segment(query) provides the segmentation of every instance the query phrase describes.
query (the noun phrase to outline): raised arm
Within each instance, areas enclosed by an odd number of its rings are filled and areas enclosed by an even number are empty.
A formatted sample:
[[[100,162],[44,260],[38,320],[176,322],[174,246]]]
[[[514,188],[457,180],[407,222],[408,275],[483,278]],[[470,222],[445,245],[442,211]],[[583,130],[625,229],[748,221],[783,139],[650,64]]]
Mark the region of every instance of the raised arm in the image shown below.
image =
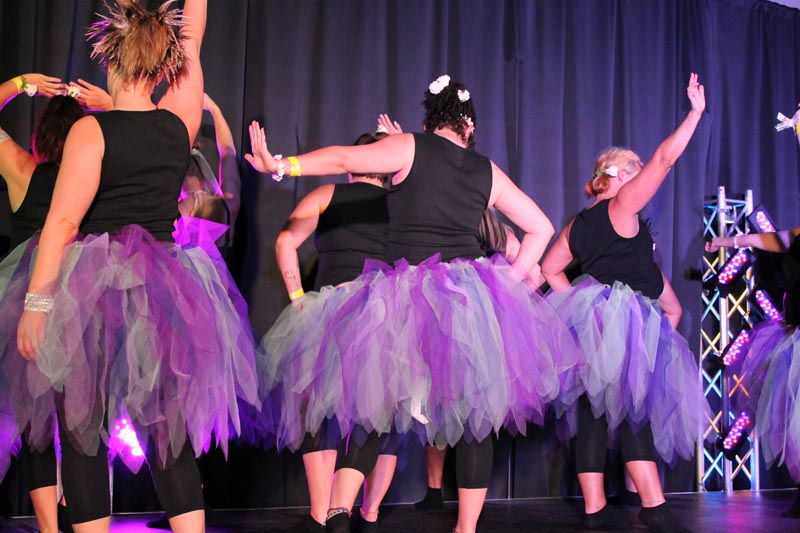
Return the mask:
[[[356,146],[330,146],[304,154],[295,156],[299,173],[291,174],[291,164],[288,158],[279,161],[274,159],[267,146],[265,131],[256,120],[249,127],[252,153],[243,156],[258,172],[276,174],[280,164],[284,166],[285,176],[294,175],[305,175],[316,176],[349,173],[355,175],[393,173],[397,182],[403,180],[410,169],[414,156],[414,144],[413,135],[409,134],[392,135],[372,144]]]
[[[77,82],[70,82],[70,87],[76,88],[79,92],[77,99],[88,111],[110,111],[113,107],[113,103],[111,95],[103,89],[79,78]]]
[[[219,158],[218,178],[221,183],[221,187],[230,212],[230,226],[232,232],[240,209],[241,199],[241,181],[239,171],[239,167],[234,140],[229,126],[217,104],[205,93],[204,98],[204,109],[210,112],[214,122],[216,142]]]
[[[519,189],[501,169],[492,162],[492,189],[488,206],[494,206],[503,213],[515,224],[525,232],[519,251],[512,264],[513,269],[519,280],[523,280],[539,260],[554,233],[554,229],[550,221],[534,201]]]
[[[316,229],[320,215],[329,206],[334,190],[334,185],[325,185],[316,189],[307,195],[300,201],[291,214],[284,228],[280,233],[277,239],[275,248],[277,261],[290,299],[295,300],[302,296],[303,294],[297,250]]]
[[[0,172],[7,185],[10,204],[13,212],[18,209],[26,195],[29,183],[36,166],[36,162],[33,155],[16,142],[0,127]],[[36,94],[51,96],[63,90],[64,86],[60,79],[35,73],[18,76],[0,84],[0,110],[23,91],[26,86],[32,92],[31,86],[35,85],[37,89]]]
[[[661,143],[653,156],[641,170],[638,175],[622,186],[617,194],[611,201],[610,210],[615,210],[626,215],[637,215],[653,197],[656,193],[676,161],[684,151],[695,131],[705,107],[704,87],[698,83],[698,74],[692,72],[687,89],[687,95],[691,103],[691,109],[687,116],[674,132]]]
[[[568,225],[563,228],[556,241],[550,249],[542,262],[541,272],[547,282],[554,291],[562,290],[570,287],[569,281],[565,273],[565,271],[572,262],[574,258],[569,246],[569,235],[572,225],[572,220]]]
[[[800,235],[800,227],[790,229],[777,232],[744,234],[728,237],[714,237],[711,241],[706,243],[705,248],[707,252],[712,253],[723,247],[742,248],[751,247],[771,252],[781,253],[787,251],[793,239]]]
[[[202,119],[204,80],[200,58],[200,51],[206,24],[207,8],[207,0],[186,0],[183,13],[185,25],[181,31],[184,54],[184,64],[182,73],[175,83],[171,84],[163,97],[159,102],[159,107],[170,110],[182,119],[187,128],[189,135],[189,145],[193,144]]]
[[[102,132],[95,118],[88,116],[77,121],[68,134],[51,204],[41,236],[29,287],[28,293],[47,296],[52,294],[61,263],[64,247],[77,236],[79,226],[98,190],[104,146]],[[18,330],[18,348],[25,358],[35,357],[36,344],[44,329],[45,312],[25,311],[22,316]]]

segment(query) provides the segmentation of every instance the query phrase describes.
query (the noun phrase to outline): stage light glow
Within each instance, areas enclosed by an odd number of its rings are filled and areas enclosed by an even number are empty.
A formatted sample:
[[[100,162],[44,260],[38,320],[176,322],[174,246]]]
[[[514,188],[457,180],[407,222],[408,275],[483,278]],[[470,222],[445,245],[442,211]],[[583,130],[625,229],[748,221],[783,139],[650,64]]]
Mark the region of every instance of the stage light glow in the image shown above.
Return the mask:
[[[759,206],[748,216],[748,220],[753,228],[762,233],[769,233],[777,231],[776,226],[764,207]]]
[[[725,349],[722,354],[722,361],[725,366],[729,366],[736,361],[737,361],[751,340],[750,331],[751,330],[743,329],[736,337]]]
[[[747,428],[750,426],[751,420],[747,413],[742,412],[735,420],[727,435],[723,438],[723,448],[727,451],[732,451],[746,436]]]
[[[114,433],[112,437],[117,439],[123,443],[127,448],[130,454],[134,457],[144,457],[144,452],[138,441],[134,430],[130,422],[127,418],[122,418],[116,421],[114,428]]]
[[[728,261],[723,267],[717,277],[718,285],[728,285],[738,277],[742,273],[743,273],[750,261],[752,256],[748,250],[743,248],[739,250]]]
[[[765,290],[761,289],[757,289],[755,292],[755,299],[757,304],[768,318],[770,320],[775,321],[779,321],[783,319],[782,313],[778,309],[773,303]]]

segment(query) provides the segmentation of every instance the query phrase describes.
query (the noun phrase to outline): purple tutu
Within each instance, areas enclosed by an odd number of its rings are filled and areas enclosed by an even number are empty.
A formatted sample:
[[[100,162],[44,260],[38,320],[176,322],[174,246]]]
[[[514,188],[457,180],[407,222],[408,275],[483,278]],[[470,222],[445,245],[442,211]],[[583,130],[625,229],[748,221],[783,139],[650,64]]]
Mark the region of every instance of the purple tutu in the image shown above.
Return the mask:
[[[679,456],[686,459],[692,457],[704,421],[710,410],[703,395],[696,361],[686,342],[663,315],[657,303],[617,281],[611,287],[599,283],[589,276],[580,276],[569,290],[548,292],[548,298],[567,322],[580,348],[582,360],[579,369],[581,385],[590,402],[595,417],[605,416],[611,433],[625,420],[637,425],[649,422],[652,428],[656,451],[668,463],[673,464]]]
[[[344,435],[357,425],[379,433],[416,431],[428,443],[453,445],[465,435],[481,439],[503,427],[524,432],[527,422],[542,423],[546,409],[552,404],[573,403],[578,395],[570,380],[577,358],[575,349],[565,349],[561,341],[572,342],[565,325],[544,298],[512,279],[505,259],[458,260],[444,264],[435,256],[415,267],[402,260],[393,269],[380,262],[367,261],[364,274],[348,284],[305,295],[300,304],[289,305],[262,341],[261,351],[267,362],[271,406],[264,410],[280,413],[275,416],[278,445],[296,449],[306,433],[314,434],[325,419],[335,419]]]
[[[14,409],[19,427],[26,430],[32,448],[44,448],[53,437],[52,425],[46,427],[45,409],[30,408],[42,402],[52,414],[54,389],[64,402],[65,430],[81,453],[96,454],[101,440],[109,442],[106,424],[129,417],[142,445],[154,445],[157,458],[165,465],[169,450],[176,457],[188,438],[198,454],[209,447],[213,437],[226,450],[228,440],[240,429],[239,402],[258,405],[253,339],[244,302],[219,255],[211,256],[199,246],[184,247],[157,241],[135,224],[114,235],[90,235],[66,247],[54,294],[54,311],[48,316],[44,342],[34,365],[20,357],[15,342],[3,346],[2,362],[15,396]],[[0,321],[0,338],[15,338],[35,246],[35,237],[15,260],[6,259],[0,269],[0,280],[9,279],[1,303],[5,311]]]
[[[749,394],[738,394],[736,400],[737,409],[748,411],[749,416],[755,416],[755,431],[760,439],[760,449],[766,463],[770,465],[776,462],[785,463],[794,481],[800,481],[800,402],[797,397],[800,393],[800,329],[787,326],[777,321],[769,321],[757,325],[753,332],[748,353],[742,364],[743,386]]]

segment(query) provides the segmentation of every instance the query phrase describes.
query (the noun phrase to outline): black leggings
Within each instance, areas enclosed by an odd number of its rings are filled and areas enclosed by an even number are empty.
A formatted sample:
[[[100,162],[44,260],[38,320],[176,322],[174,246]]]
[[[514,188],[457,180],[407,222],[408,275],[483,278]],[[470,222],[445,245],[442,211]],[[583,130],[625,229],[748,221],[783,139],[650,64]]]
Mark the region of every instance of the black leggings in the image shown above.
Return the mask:
[[[20,453],[20,461],[22,468],[25,481],[29,491],[51,486],[57,486],[57,463],[54,443],[52,443],[43,451],[32,450],[25,440]]]
[[[455,445],[456,455],[456,471],[458,488],[487,488],[491,477],[493,462],[493,441],[491,437],[487,437],[479,442],[472,438],[468,439],[463,438]],[[339,450],[339,460],[336,469],[349,468],[354,469],[360,472],[366,477],[370,474],[376,464],[379,453],[395,455],[391,452],[391,446],[385,446],[382,452],[381,438],[375,433],[367,434],[363,428],[357,426],[351,433],[350,437],[343,442]]]
[[[101,441],[97,454],[91,456],[81,453],[74,446],[63,430],[61,434],[62,458],[62,476],[65,498],[68,503],[70,520],[74,524],[81,523],[110,516],[108,449]],[[198,468],[194,459],[191,445],[187,440],[177,457],[169,455],[166,468],[161,468],[160,461],[156,458],[153,443],[149,443],[147,457],[158,496],[164,510],[170,518],[182,514],[203,509],[202,486]]]
[[[579,417],[576,444],[576,467],[578,473],[599,472],[604,472],[608,443],[608,427],[605,417],[595,418],[588,400],[584,395],[579,402]],[[652,432],[649,422],[636,431],[629,423],[625,422],[619,426],[617,433],[620,451],[624,462],[639,461],[655,461],[656,456]]]

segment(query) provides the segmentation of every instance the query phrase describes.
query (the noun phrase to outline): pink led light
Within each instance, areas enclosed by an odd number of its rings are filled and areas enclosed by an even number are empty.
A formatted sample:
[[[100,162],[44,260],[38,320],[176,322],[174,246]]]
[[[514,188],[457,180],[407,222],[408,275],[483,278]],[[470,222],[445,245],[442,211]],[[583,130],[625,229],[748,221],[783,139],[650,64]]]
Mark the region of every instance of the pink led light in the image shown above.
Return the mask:
[[[723,356],[723,365],[728,366],[738,359],[745,347],[749,343],[751,339],[749,330],[742,330],[737,336],[733,343],[730,345]]]
[[[113,436],[123,442],[130,452],[133,457],[140,457],[144,456],[144,452],[141,447],[138,441],[134,430],[130,422],[127,418],[120,418],[114,426],[114,434]]]
[[[755,293],[756,302],[769,319],[773,321],[779,321],[783,319],[782,313],[777,309],[765,291],[759,288]]]
[[[756,212],[755,220],[756,218],[756,224],[759,228],[762,233],[772,232],[776,232],[776,228],[769,219],[765,212],[761,210]]]
[[[748,426],[750,425],[751,421],[748,415],[743,411],[736,420],[727,435],[723,441],[723,447],[727,450],[731,450],[738,444]]]
[[[744,266],[748,264],[749,260],[748,250],[744,249],[741,249],[727,262],[718,276],[718,284],[722,285],[726,285],[734,279]]]

